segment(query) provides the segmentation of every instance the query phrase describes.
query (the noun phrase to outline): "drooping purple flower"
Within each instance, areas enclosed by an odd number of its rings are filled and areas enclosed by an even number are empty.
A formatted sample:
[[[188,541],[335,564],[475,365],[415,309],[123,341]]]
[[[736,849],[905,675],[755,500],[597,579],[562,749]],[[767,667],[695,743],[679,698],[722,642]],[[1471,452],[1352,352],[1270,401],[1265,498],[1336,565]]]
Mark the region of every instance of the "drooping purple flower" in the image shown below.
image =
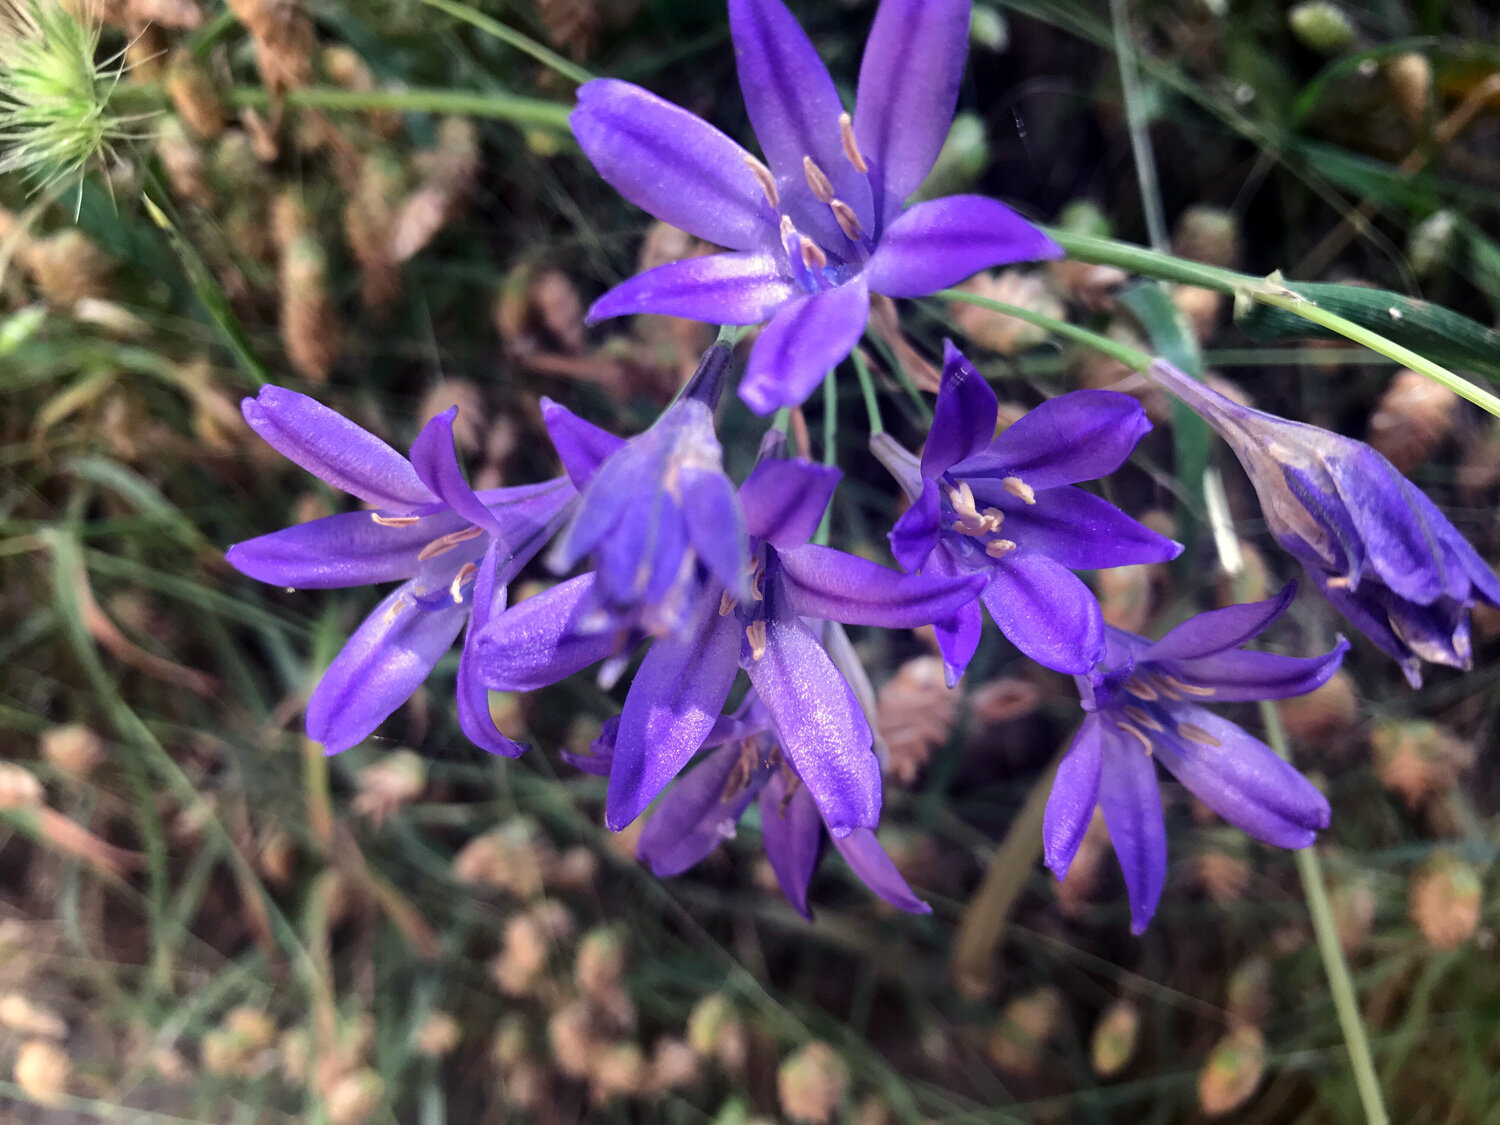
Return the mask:
[[[506,586],[555,532],[576,492],[565,477],[520,487],[472,491],[462,475],[451,434],[455,407],[427,422],[405,459],[383,441],[314,399],[270,385],[241,407],[248,424],[273,448],[321,479],[375,508],[321,518],[231,546],[226,561],[250,577],[287,588],[340,588],[403,580],[370,614],[329,667],[308,700],[306,732],[333,754],[361,742],[419,687],[468,621],[458,672],[458,716],[465,735],[487,751],[515,757],[526,748],[503,735],[491,720],[486,690],[475,677],[473,640],[478,630],[505,606]]]
[[[757,414],[800,404],[829,370],[848,355],[866,327],[871,292],[897,297],[923,296],[998,264],[1061,256],[1061,250],[1039,230],[995,200],[969,194],[905,206],[931,169],[952,123],[966,55],[971,7],[969,0],[882,0],[863,57],[854,114],[846,114],[831,78],[808,38],[780,0],[728,0],[742,94],[766,163],[697,116],[629,83],[605,79],[581,86],[571,123],[578,142],[601,175],[627,199],[656,217],[730,251],[657,267],[608,291],[589,311],[591,320],[645,312],[741,326],[771,319],[752,352],[739,394]]]
[[[710,751],[669,789],[647,821],[637,842],[637,854],[658,877],[671,877],[690,869],[735,834],[738,822],[751,803],[758,800],[764,850],[785,895],[804,917],[812,917],[807,902],[808,887],[822,850],[826,827],[812,796],[795,771],[776,734],[766,711],[752,690],[735,714],[719,718],[702,747]],[[929,913],[931,908],[915,895],[870,829],[858,827],[832,842],[864,883],[888,903],[911,913]],[[604,776],[610,772],[619,722],[611,720],[593,745],[591,758],[572,757],[574,765]]]
[[[619,723],[608,790],[606,824],[617,831],[635,819],[702,746],[719,716],[739,668],[744,667],[792,763],[835,837],[877,825],[880,806],[880,771],[868,723],[856,697],[804,618],[902,628],[945,618],[977,594],[978,579],[911,577],[845,553],[809,543],[840,475],[836,469],[771,457],[761,461],[740,490],[754,564],[748,598],[740,599],[705,567],[699,566],[687,598],[682,635],[654,638],[630,686]],[[588,628],[598,577],[590,572],[520,603],[495,619],[477,638],[480,679],[498,690],[527,690],[553,683],[598,661],[622,657],[621,638]]]
[[[1036,407],[995,437],[998,405],[992,388],[951,343],[946,341],[944,369],[934,417],[920,462],[885,433],[872,438],[872,449],[896,477],[912,503],[888,536],[895,559],[908,571],[939,575],[980,574],[987,580],[980,598],[1003,634],[1024,654],[1055,670],[1077,674],[1088,671],[1104,655],[1104,624],[1096,597],[1072,571],[1170,560],[1182,547],[1128,517],[1106,501],[1072,485],[1107,475],[1123,463],[1151,425],[1137,401],[1117,392],[1088,390],[1065,393]],[[978,646],[983,618],[977,601],[936,626],[950,687],[964,671]]]
[[[549,563],[559,574],[570,570],[584,557],[592,554],[595,568],[596,627],[601,631],[641,630],[653,635],[680,634],[686,624],[687,598],[697,580],[698,561],[738,598],[748,597],[749,543],[735,488],[723,471],[721,447],[715,434],[713,415],[731,360],[731,349],[720,343],[710,348],[682,394],[647,431],[625,441],[593,426],[551,400],[542,399],[543,420],[581,498],[571,522],[550,553]]]
[[[1239,649],[1283,614],[1296,592],[1293,582],[1272,599],[1202,613],[1179,624],[1156,642],[1110,627],[1105,658],[1089,675],[1076,677],[1086,716],[1057,772],[1044,816],[1044,861],[1059,879],[1065,878],[1097,804],[1101,810],[1124,875],[1131,904],[1133,933],[1142,932],[1156,911],[1167,869],[1166,837],[1154,758],[1220,817],[1265,843],[1286,848],[1306,848],[1329,822],[1330,808],[1321,793],[1267,745],[1206,708],[1205,704],[1288,698],[1312,691],[1334,675],[1349,644],[1343,639],[1325,656],[1302,658]]]
[[[1500,607],[1500,579],[1424,493],[1403,476],[1382,454],[1360,441],[1240,405],[1161,360],[1151,366],[1151,374],[1213,426],[1232,449],[1254,485],[1269,529],[1280,545],[1300,561],[1328,600],[1381,649],[1398,661],[1412,686],[1421,686],[1421,661],[1471,668],[1470,611],[1477,601]]]

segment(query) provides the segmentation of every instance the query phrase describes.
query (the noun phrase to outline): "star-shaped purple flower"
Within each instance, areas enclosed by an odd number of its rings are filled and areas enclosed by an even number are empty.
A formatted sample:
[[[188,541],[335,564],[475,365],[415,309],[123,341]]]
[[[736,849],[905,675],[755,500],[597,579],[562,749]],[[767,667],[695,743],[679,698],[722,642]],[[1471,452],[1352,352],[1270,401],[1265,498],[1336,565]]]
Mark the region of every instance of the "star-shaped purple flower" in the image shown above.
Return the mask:
[[[648,430],[628,440],[605,433],[549,399],[542,399],[543,418],[562,460],[582,495],[570,524],[550,553],[549,564],[563,574],[591,553],[596,570],[597,629],[614,633],[636,628],[653,635],[680,634],[685,626],[686,600],[696,581],[698,560],[739,599],[748,597],[749,543],[735,488],[723,471],[721,447],[715,434],[713,416],[731,360],[730,348],[720,343],[709,349],[683,393]]]
[[[775,733],[765,709],[752,691],[735,714],[719,718],[702,748],[710,751],[666,793],[644,826],[637,844],[637,854],[658,877],[673,877],[691,868],[735,835],[738,822],[751,803],[758,800],[763,846],[785,896],[804,917],[812,918],[806,894],[821,853],[826,828],[810,791],[801,781]],[[931,908],[915,895],[871,830],[859,827],[832,841],[864,884],[889,903],[911,913],[929,913]],[[619,720],[610,719],[588,758],[569,754],[569,761],[591,773],[609,775]]]
[[[1104,655],[1104,624],[1096,597],[1072,571],[1170,560],[1182,547],[1128,517],[1106,501],[1071,485],[1107,475],[1124,462],[1150,424],[1137,401],[1117,392],[1088,390],[1065,393],[1035,408],[996,437],[998,405],[992,388],[951,343],[946,341],[944,370],[932,425],[920,462],[885,433],[872,438],[872,449],[896,477],[912,503],[889,535],[893,556],[907,571],[941,575],[981,574],[986,580],[981,599],[1002,633],[1026,655],[1048,667],[1075,674],[1086,672]],[[956,682],[975,653],[983,624],[977,601],[936,627],[950,685]]]
[[[1500,579],[1434,504],[1380,453],[1360,441],[1240,405],[1165,362],[1156,361],[1150,373],[1212,425],[1236,454],[1257,492],[1268,527],[1280,545],[1300,561],[1328,600],[1381,649],[1398,661],[1413,688],[1422,685],[1421,661],[1471,668],[1470,611],[1477,601],[1500,607]]]
[[[1268,746],[1203,706],[1212,703],[1289,698],[1315,690],[1337,671],[1349,643],[1343,639],[1324,657],[1299,658],[1239,649],[1281,616],[1296,593],[1291,583],[1274,598],[1202,613],[1176,626],[1156,642],[1109,627],[1106,658],[1090,675],[1076,677],[1086,716],[1059,767],[1044,816],[1044,860],[1059,879],[1065,878],[1096,806],[1100,807],[1124,875],[1131,904],[1133,933],[1141,933],[1154,915],[1168,867],[1165,830],[1154,758],[1202,802],[1227,821],[1267,844],[1291,848],[1308,847],[1329,821],[1330,809],[1323,795]]]
[[[474,676],[473,636],[492,616],[504,608],[507,585],[557,529],[576,493],[567,479],[475,492],[466,484],[451,436],[455,407],[430,420],[413,443],[409,461],[371,433],[309,397],[270,385],[242,404],[246,421],[267,443],[306,470],[375,508],[322,518],[231,546],[226,561],[254,579],[289,588],[338,588],[405,580],[364,621],[329,667],[308,700],[305,729],[332,754],[361,742],[417,689],[469,621],[458,670],[458,716],[465,735],[487,751],[515,757],[526,748],[497,731],[490,716],[487,692]]]
[[[841,474],[835,469],[769,456],[762,459],[740,490],[753,563],[749,597],[741,600],[704,566],[697,569],[681,635],[654,639],[631,683],[620,720],[608,790],[606,824],[618,831],[635,819],[703,745],[720,714],[738,670],[744,666],[791,760],[834,836],[877,825],[881,801],[880,772],[868,723],[853,692],[804,618],[905,629],[946,617],[977,595],[978,579],[912,577],[810,542]],[[493,689],[523,691],[550,684],[601,660],[622,658],[632,640],[589,628],[599,577],[589,572],[520,603],[492,621],[478,636],[479,678]]]
[[[780,0],[729,0],[729,14],[742,92],[765,164],[706,121],[632,84],[605,78],[581,86],[571,121],[576,139],[599,173],[628,200],[660,219],[730,251],[662,266],[632,278],[604,295],[589,311],[591,321],[643,311],[735,326],[770,321],[753,348],[739,394],[760,415],[801,403],[829,370],[849,354],[867,324],[870,292],[896,297],[924,296],[998,264],[1061,256],[1061,248],[1010,209],[986,197],[964,195],[904,206],[932,168],[953,119],[967,49],[970,0],[882,0],[864,54],[853,116],[846,113],[828,72],[806,35]]]

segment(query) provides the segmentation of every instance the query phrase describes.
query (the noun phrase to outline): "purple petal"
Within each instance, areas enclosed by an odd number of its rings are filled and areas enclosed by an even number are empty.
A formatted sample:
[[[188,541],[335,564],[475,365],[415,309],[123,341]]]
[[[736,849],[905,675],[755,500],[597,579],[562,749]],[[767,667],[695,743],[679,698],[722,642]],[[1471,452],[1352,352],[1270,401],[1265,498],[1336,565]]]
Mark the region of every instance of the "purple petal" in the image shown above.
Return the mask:
[[[951,616],[934,623],[935,638],[944,661],[946,682],[949,688],[955,687],[970,663],[981,639],[983,624],[983,615],[978,599],[968,603]],[[960,567],[946,550],[940,549],[931,555],[925,569],[926,574],[936,576],[957,576],[972,572]]]
[[[1142,934],[1156,911],[1165,880],[1167,865],[1166,833],[1154,761],[1134,739],[1104,732],[1102,744],[1099,804],[1125,879],[1131,908],[1133,934]]]
[[[889,628],[911,628],[949,617],[976,599],[985,585],[983,576],[936,577],[909,575],[832,548],[808,544],[778,553],[782,572],[791,601],[798,614],[812,618],[833,620],[846,624],[874,625]]]
[[[558,477],[533,484],[482,490],[476,494],[500,524],[502,549],[498,559],[497,584],[505,585],[512,581],[549,540],[566,518],[569,509],[579,496],[568,478]]]
[[[421,430],[411,447],[411,463],[422,483],[444,503],[470,523],[494,535],[500,534],[500,527],[491,512],[469,485],[458,462],[452,427],[458,409],[456,405],[433,417]]]
[[[720,615],[717,595],[700,594],[689,634],[684,639],[658,638],[651,646],[630,687],[620,721],[606,807],[606,826],[619,832],[644,810],[702,745],[719,716],[738,669],[741,628],[736,614]]]
[[[1296,582],[1286,584],[1274,597],[1262,601],[1239,604],[1198,614],[1174,627],[1139,656],[1142,661],[1181,661],[1211,656],[1236,648],[1257,636],[1286,611],[1295,596]]]
[[[769,458],[759,461],[739,490],[749,534],[778,547],[793,547],[807,542],[816,531],[842,475],[838,469],[798,459]]]
[[[528,691],[547,686],[616,653],[620,638],[607,631],[590,630],[586,619],[595,607],[595,575],[583,574],[518,603],[493,619],[475,638],[476,673],[478,680],[494,691]]]
[[[854,118],[855,137],[871,169],[871,177],[883,223],[889,223],[931,170],[952,124],[967,51],[971,10],[970,0],[884,0],[878,8],[862,59]]]
[[[893,557],[906,571],[914,573],[920,571],[927,560],[939,545],[941,525],[941,503],[938,483],[929,479],[924,485],[921,495],[897,520],[888,536]]]
[[[812,918],[807,903],[808,885],[818,861],[822,839],[822,821],[812,794],[783,768],[772,772],[760,794],[760,807],[763,842],[768,860],[786,897],[805,918]],[[788,784],[796,786],[788,792]]]
[[[760,790],[769,771],[763,771],[753,778],[753,783],[742,784],[732,796],[725,800],[727,784],[743,758],[741,748],[736,744],[714,752],[677,781],[646,822],[637,843],[636,853],[658,877],[672,877],[689,869],[735,835],[736,825],[747,806]]]
[[[659,219],[717,245],[736,250],[750,250],[764,245],[774,233],[776,219],[746,160],[746,150],[699,117],[630,83],[602,78],[585,84],[577,91],[578,104],[569,119],[576,140],[600,175],[626,199]]]
[[[328,754],[341,752],[364,740],[420,686],[452,644],[468,615],[468,606],[452,604],[431,611],[415,601],[416,583],[411,581],[395,590],[369,615],[328,668],[309,699],[305,717],[308,737],[324,744]]]
[[[604,720],[599,734],[591,743],[586,754],[573,752],[563,747],[559,747],[559,753],[563,760],[577,769],[593,776],[607,777],[613,764],[614,750],[620,719],[616,714]]]
[[[784,196],[806,192],[803,158],[810,156],[831,182],[836,196],[852,206],[863,222],[873,217],[869,182],[845,157],[839,120],[844,108],[827,70],[802,28],[779,0],[730,0],[729,13],[741,91],[754,130]]]
[[[1381,650],[1398,662],[1411,687],[1415,690],[1422,686],[1421,661],[1402,638],[1395,633],[1388,609],[1375,583],[1363,583],[1357,592],[1343,586],[1333,587],[1328,585],[1329,576],[1325,573],[1312,573],[1328,601]]]
[[[954,468],[954,474],[966,479],[1017,476],[1036,491],[1108,476],[1123,464],[1151,425],[1141,404],[1129,396],[1115,391],[1084,390],[1065,393],[1033,408],[996,438],[990,448]]]
[[[754,343],[739,390],[740,397],[756,414],[767,415],[782,407],[799,406],[828,373],[848,356],[865,329],[869,311],[869,291],[863,279],[858,277],[845,284],[814,294],[797,297],[779,310]]]
[[[974,195],[959,195],[917,204],[906,210],[885,230],[864,271],[871,291],[892,297],[920,297],[955,284],[983,270],[1002,264],[1062,257],[1062,250],[1036,227],[996,200]]]
[[[870,451],[886,468],[896,480],[909,500],[915,502],[922,493],[924,485],[919,459],[884,431],[871,435],[869,442]]]
[[[1090,670],[1104,654],[1103,619],[1097,600],[1087,586],[1067,568],[1044,557],[1016,553],[997,563],[981,597],[1000,630],[1023,654],[1052,669],[1079,675]]]
[[[589,310],[587,319],[591,323],[608,318],[638,313],[676,316],[716,324],[749,325],[763,321],[800,292],[771,255],[751,253],[721,253],[664,264],[629,279],[607,292]]]
[[[1065,880],[1074,858],[1087,830],[1098,802],[1102,763],[1101,720],[1094,714],[1084,718],[1056,772],[1044,814],[1043,835],[1045,863],[1059,881]]]
[[[882,899],[901,910],[911,913],[922,914],[931,913],[931,907],[916,895],[870,829],[855,829],[842,838],[834,838],[834,844],[859,878]]]
[[[809,629],[797,618],[779,616],[767,619],[767,644],[763,657],[750,663],[748,673],[798,774],[810,790],[831,833],[836,836],[858,827],[873,828],[879,821],[881,786],[879,762],[871,749],[872,733],[857,700]]]
[[[243,400],[242,411],[250,427],[278,452],[328,483],[379,508],[403,513],[434,501],[434,497],[422,483],[410,463],[386,443],[329,408],[304,395],[274,386],[263,387],[256,398]]]
[[[922,455],[921,470],[924,478],[936,479],[956,465],[986,448],[995,438],[998,404],[994,393],[987,382],[949,340],[944,340],[945,361],[933,419]]]
[[[1171,730],[1154,735],[1157,758],[1187,789],[1227,821],[1265,843],[1297,849],[1314,843],[1316,832],[1328,826],[1331,812],[1327,801],[1313,785],[1270,748],[1235,725],[1206,709],[1189,705],[1173,705],[1169,710],[1172,719],[1193,724],[1215,741],[1217,746],[1179,736]]]
[[[495,614],[503,612],[506,602],[506,588],[495,581],[502,544],[497,540],[492,541],[476,573],[470,599],[471,614],[461,651],[457,676],[457,713],[462,733],[483,750],[508,757],[517,757],[528,748],[503,734],[494,723],[489,704],[489,693],[476,675],[475,638]]]
[[[540,403],[544,424],[568,476],[577,489],[583,490],[603,462],[625,445],[627,440],[595,426],[548,397],[542,396]]]
[[[1229,651],[1198,659],[1173,662],[1171,672],[1174,677],[1190,684],[1213,689],[1213,702],[1235,702],[1291,698],[1311,692],[1327,681],[1338,669],[1350,645],[1342,636],[1333,650],[1322,656],[1299,658],[1261,651]]]
[[[1172,560],[1181,553],[1182,547],[1128,516],[1104,499],[1071,486],[1062,486],[1035,492],[1035,505],[1022,505],[992,481],[970,481],[979,503],[1000,506],[1006,515],[1001,534],[1017,543],[1023,553],[1042,555],[1070,569],[1093,569]]]
[[[734,487],[721,469],[683,468],[679,475],[680,498],[689,540],[701,561],[719,582],[741,600],[749,598],[748,571],[750,552],[745,516]]]
[[[405,526],[384,526],[373,521],[371,512],[359,511],[325,517],[236,544],[226,552],[226,560],[239,571],[260,581],[287,588],[318,589],[372,585],[416,576],[421,565],[417,556],[430,541],[464,527],[464,521],[452,512],[441,512]]]

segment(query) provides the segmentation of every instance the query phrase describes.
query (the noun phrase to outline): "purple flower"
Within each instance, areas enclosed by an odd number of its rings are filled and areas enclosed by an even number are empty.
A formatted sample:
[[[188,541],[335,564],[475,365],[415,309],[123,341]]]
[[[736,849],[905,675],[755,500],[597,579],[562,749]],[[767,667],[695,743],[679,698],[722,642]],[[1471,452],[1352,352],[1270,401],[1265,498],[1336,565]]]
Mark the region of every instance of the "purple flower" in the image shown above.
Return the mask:
[[[486,750],[513,757],[525,749],[499,732],[490,717],[486,691],[474,676],[474,636],[490,617],[504,608],[507,585],[555,531],[576,492],[566,479],[474,493],[463,478],[451,436],[455,407],[432,419],[414,441],[409,461],[378,438],[332,410],[297,392],[270,386],[242,404],[246,421],[270,445],[315,476],[376,508],[325,517],[231,546],[226,561],[251,577],[283,587],[338,588],[405,580],[365,620],[324,674],[307,703],[307,734],[333,754],[361,742],[417,689],[469,621],[459,665],[457,699],[460,724],[467,737]]]
[[[638,840],[637,854],[659,878],[677,875],[697,864],[736,832],[738,821],[752,802],[758,800],[763,843],[769,861],[787,898],[804,917],[812,917],[807,902],[808,887],[822,849],[825,827],[814,800],[796,772],[775,733],[768,714],[752,691],[736,713],[718,719],[703,746],[711,751],[667,792],[645,825]],[[830,837],[851,868],[872,891],[901,910],[929,914],[930,906],[918,899],[869,828],[857,828],[840,837]],[[609,774],[619,722],[612,719],[592,747],[593,757],[570,759],[591,773]]]
[[[714,345],[681,395],[647,431],[627,441],[596,428],[549,399],[542,399],[543,416],[552,439],[582,498],[571,521],[550,554],[549,564],[561,574],[592,553],[595,569],[596,629],[613,632],[637,628],[654,635],[680,634],[686,625],[687,600],[697,580],[695,565],[700,560],[712,575],[739,598],[748,597],[749,543],[736,490],[723,471],[721,448],[714,431],[713,413],[732,357],[728,346]]]
[[[1106,475],[1121,466],[1150,425],[1140,404],[1122,393],[1090,390],[1066,393],[1036,407],[996,437],[998,406],[993,390],[951,343],[946,341],[944,370],[931,429],[920,461],[884,434],[872,438],[872,449],[896,477],[913,503],[888,536],[895,559],[908,571],[940,575],[980,574],[986,578],[981,599],[1003,634],[1022,652],[1045,666],[1073,674],[1086,672],[1104,655],[1105,629],[1096,597],[1072,571],[1170,560],[1182,547],[1124,515],[1110,503],[1071,485]],[[936,626],[950,686],[963,674],[978,644],[983,620],[977,600]]]
[[[1305,694],[1321,685],[1336,671],[1349,644],[1341,638],[1330,654],[1303,659],[1238,649],[1282,615],[1296,592],[1293,582],[1272,599],[1202,613],[1174,627],[1157,642],[1109,627],[1106,657],[1088,677],[1076,677],[1087,714],[1057,772],[1043,822],[1045,862],[1059,879],[1065,878],[1097,803],[1123,869],[1131,904],[1133,933],[1142,933],[1156,910],[1167,867],[1165,830],[1154,759],[1220,817],[1267,844],[1291,848],[1307,847],[1329,822],[1330,809],[1323,795],[1267,745],[1205,708],[1205,703],[1279,699]]]
[[[926,295],[996,264],[1062,256],[1054,242],[997,201],[977,196],[955,196],[905,207],[934,164],[954,115],[967,46],[970,0],[882,0],[864,53],[854,114],[849,116],[810,41],[780,0],[729,0],[729,15],[744,100],[766,163],[693,114],[627,82],[600,79],[581,86],[571,122],[576,139],[599,173],[632,204],[729,252],[668,264],[634,277],[604,295],[590,310],[590,320],[644,312],[743,326],[771,318],[751,355],[739,395],[758,414],[798,404],[852,349],[866,326],[870,292],[901,298]]]
[[[804,618],[903,628],[947,617],[977,594],[978,579],[909,577],[851,555],[809,543],[840,476],[837,470],[797,461],[763,458],[740,490],[753,560],[749,597],[740,599],[705,567],[700,567],[686,599],[683,634],[654,639],[630,685],[619,724],[607,798],[606,823],[617,831],[635,819],[702,746],[719,716],[739,668],[744,667],[788,755],[835,838],[879,823],[880,773],[867,720],[850,687]],[[519,604],[495,619],[478,637],[479,678],[491,688],[521,691],[553,683],[598,661],[625,656],[632,638],[602,633],[588,627],[599,576],[589,572]]]
[[[1470,611],[1477,600],[1500,607],[1500,579],[1435,506],[1381,454],[1362,442],[1240,405],[1160,360],[1151,366],[1152,375],[1210,423],[1236,454],[1257,492],[1268,527],[1280,545],[1300,561],[1330,602],[1385,652],[1398,661],[1413,687],[1421,686],[1421,661],[1471,668]]]

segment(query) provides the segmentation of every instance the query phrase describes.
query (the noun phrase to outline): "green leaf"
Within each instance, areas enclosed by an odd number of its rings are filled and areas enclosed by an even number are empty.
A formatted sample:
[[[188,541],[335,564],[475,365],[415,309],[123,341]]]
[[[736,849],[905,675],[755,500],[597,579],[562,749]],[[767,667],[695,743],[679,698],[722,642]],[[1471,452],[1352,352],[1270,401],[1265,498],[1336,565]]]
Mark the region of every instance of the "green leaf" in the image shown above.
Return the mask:
[[[1469,371],[1500,382],[1500,333],[1443,307],[1385,290],[1326,283],[1282,282],[1285,288],[1326,310],[1404,346],[1440,364]],[[1293,337],[1329,339],[1341,338],[1339,334],[1278,308],[1256,303],[1239,311],[1238,322],[1251,339],[1262,342]]]

